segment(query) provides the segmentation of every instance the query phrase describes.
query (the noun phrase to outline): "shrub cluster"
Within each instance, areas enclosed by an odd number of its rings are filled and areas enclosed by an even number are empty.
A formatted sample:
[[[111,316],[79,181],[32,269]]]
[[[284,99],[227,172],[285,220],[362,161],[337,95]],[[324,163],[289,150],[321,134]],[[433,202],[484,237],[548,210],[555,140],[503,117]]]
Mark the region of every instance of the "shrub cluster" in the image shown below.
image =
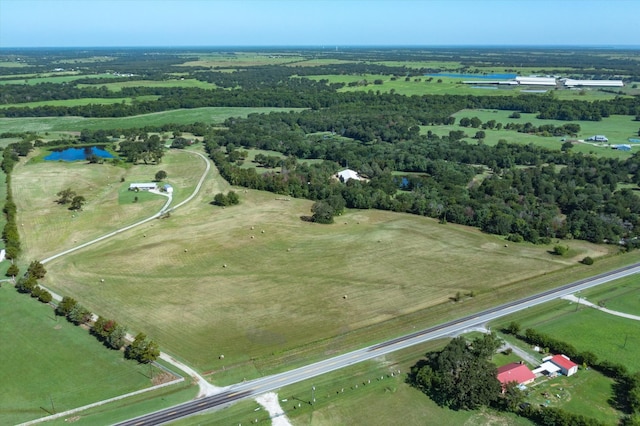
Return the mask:
[[[214,196],[214,204],[220,206],[225,206],[236,205],[240,203],[239,197],[235,191],[229,191],[226,195],[223,193],[219,193]]]

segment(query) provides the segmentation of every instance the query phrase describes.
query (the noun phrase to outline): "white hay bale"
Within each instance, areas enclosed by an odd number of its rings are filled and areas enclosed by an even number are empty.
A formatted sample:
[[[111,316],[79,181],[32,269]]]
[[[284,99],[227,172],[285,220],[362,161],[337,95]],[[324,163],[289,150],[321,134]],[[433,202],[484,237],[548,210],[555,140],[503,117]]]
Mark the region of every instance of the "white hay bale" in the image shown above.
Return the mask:
[[[223,268],[227,268],[227,264],[223,264]]]
[[[184,251],[185,253],[188,252],[188,249],[185,248]]]

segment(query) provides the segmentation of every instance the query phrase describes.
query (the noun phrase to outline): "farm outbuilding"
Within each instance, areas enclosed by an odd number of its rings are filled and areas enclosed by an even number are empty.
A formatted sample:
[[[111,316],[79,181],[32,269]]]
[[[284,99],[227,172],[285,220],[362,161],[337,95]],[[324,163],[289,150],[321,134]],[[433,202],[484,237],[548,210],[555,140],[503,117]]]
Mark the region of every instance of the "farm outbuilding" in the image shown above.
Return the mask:
[[[131,183],[128,190],[133,191],[137,190],[139,191],[143,191],[156,190],[157,188],[157,184],[155,183]]]
[[[171,194],[173,191],[173,187],[171,185],[167,184],[166,183],[163,187],[164,191],[167,193]]]
[[[524,363],[510,363],[497,369],[498,374],[497,378],[503,386],[510,382],[516,382],[520,385],[525,385],[533,382],[536,376]]]
[[[570,360],[566,355],[555,355],[549,359],[549,361],[559,367],[560,371],[563,375],[570,376],[576,373],[578,369],[578,365]]]
[[[616,145],[611,145],[611,148],[614,149],[621,151],[631,151],[631,145],[627,144],[620,144]]]
[[[586,141],[606,142],[608,142],[608,138],[606,136],[602,135],[595,135],[586,139]]]

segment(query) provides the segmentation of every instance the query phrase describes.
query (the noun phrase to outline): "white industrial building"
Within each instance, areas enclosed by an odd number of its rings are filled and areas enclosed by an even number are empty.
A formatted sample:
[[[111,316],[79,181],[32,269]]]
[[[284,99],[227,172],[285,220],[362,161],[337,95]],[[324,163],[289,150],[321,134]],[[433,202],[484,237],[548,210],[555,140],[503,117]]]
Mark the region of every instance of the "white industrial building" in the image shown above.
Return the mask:
[[[564,79],[563,82],[566,87],[623,87],[624,85],[623,80],[584,80]]]
[[[539,77],[535,76],[523,77],[518,76],[515,80],[521,85],[525,85],[548,86],[556,86],[556,77]]]

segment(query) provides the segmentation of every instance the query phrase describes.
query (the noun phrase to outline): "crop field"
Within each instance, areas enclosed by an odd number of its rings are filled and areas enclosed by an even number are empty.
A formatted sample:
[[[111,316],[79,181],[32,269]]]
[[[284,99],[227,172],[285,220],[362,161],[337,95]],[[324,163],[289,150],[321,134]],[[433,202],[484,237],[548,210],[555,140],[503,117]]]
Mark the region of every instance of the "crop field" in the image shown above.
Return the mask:
[[[56,100],[30,102],[11,104],[0,104],[0,109],[13,108],[11,107],[20,108],[28,107],[31,108],[43,106],[82,106],[92,104],[100,104],[107,105],[124,103],[129,104],[133,103],[134,98],[82,98],[78,99]],[[160,96],[152,95],[148,95],[144,96],[136,97],[135,100],[140,102],[145,101],[157,100]]]
[[[0,322],[0,337],[3,343],[3,354],[0,370],[3,392],[2,405],[0,409],[0,424],[15,424],[45,416],[54,411],[59,412],[148,387],[152,385],[150,374],[156,370],[124,359],[122,352],[107,350],[85,330],[69,323],[63,318],[55,317],[52,308],[16,291],[12,286],[5,283],[0,290],[0,302],[4,319]]]
[[[633,320],[619,317],[581,305],[562,300],[537,307],[530,308],[526,311],[503,318],[496,323],[500,326],[504,326],[512,321],[518,321],[523,329],[532,328],[573,345],[580,351],[589,351],[595,354],[600,360],[604,359],[625,365],[632,372],[640,371],[640,360],[637,356],[640,350],[640,337],[638,333],[638,322]]]
[[[253,360],[321,341],[327,354],[340,349],[340,342],[330,339],[437,305],[447,306],[457,290],[495,298],[501,289],[542,273],[565,268],[587,255],[598,257],[610,249],[579,242],[571,242],[576,258],[556,258],[547,253],[548,247],[519,244],[504,245],[501,239],[470,228],[440,225],[428,218],[377,211],[349,211],[330,227],[301,221],[300,216],[310,214],[311,201],[293,199],[285,201],[270,193],[238,189],[242,204],[224,209],[210,205],[215,193],[229,188],[217,175],[204,186],[202,195],[169,218],[153,222],[48,264],[47,286],[73,296],[98,313],[112,317],[136,330],[144,330],[170,353],[183,357],[202,371],[212,371],[225,366],[228,370],[253,371],[267,365]],[[38,259],[72,244],[72,238],[83,241],[98,233],[88,223],[99,223],[99,229],[117,226],[109,211],[113,203],[97,199],[82,214],[83,226],[71,226],[68,212],[44,215],[32,207],[35,226],[24,227],[24,243],[30,258]],[[51,195],[66,185],[58,177],[57,183],[34,188],[29,183],[51,165],[22,166],[15,171],[14,184],[20,186],[22,212],[32,203],[53,204]],[[116,197],[115,190],[105,190],[103,198]],[[224,364],[211,354],[225,354]],[[61,233],[59,221],[66,226]],[[156,209],[145,206],[145,212]]]
[[[128,117],[114,118],[53,117],[19,118],[0,118],[0,127],[5,132],[21,132],[74,131],[78,132],[84,129],[93,130],[103,129],[136,128],[147,126],[160,126],[164,124],[190,124],[196,122],[219,123],[230,117],[244,117],[253,113],[268,113],[272,111],[282,111],[301,110],[294,108],[248,107],[205,107],[201,108],[174,110]]]
[[[106,164],[92,165],[82,162],[37,162],[18,165],[13,173],[12,188],[14,192],[19,211],[19,225],[22,236],[23,258],[28,262],[35,259],[41,259],[149,216],[159,211],[166,201],[166,197],[149,194],[138,194],[138,203],[133,200],[135,194],[127,190],[130,183],[152,181],[157,170],[165,170],[168,175],[166,181],[174,186],[174,204],[190,195],[205,168],[204,162],[193,154],[177,151],[168,151],[160,165],[139,166],[126,168]],[[73,212],[55,202],[57,192],[69,188],[86,198],[87,203],[81,212]]]

